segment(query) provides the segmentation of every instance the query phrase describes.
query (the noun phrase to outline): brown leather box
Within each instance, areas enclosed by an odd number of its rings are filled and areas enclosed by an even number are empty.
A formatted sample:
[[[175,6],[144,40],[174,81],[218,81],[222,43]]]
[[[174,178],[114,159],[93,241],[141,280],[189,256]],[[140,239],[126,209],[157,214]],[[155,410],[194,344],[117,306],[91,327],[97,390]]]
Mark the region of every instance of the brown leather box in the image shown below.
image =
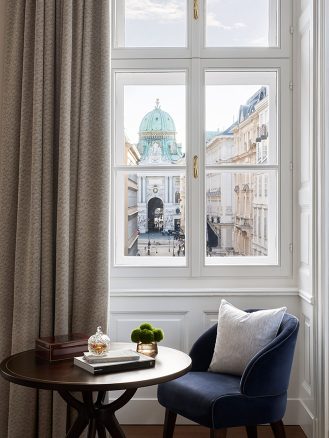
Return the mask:
[[[35,343],[36,355],[40,358],[52,362],[72,358],[76,356],[81,356],[84,352],[88,351],[88,336],[84,334],[78,333],[72,334],[47,337],[43,337],[36,339]]]

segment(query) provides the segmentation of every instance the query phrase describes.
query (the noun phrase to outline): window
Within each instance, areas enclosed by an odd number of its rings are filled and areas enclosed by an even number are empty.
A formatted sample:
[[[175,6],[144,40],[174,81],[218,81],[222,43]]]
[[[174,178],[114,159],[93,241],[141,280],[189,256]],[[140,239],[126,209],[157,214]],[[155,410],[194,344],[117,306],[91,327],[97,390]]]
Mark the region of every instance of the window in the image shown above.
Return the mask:
[[[113,18],[112,83],[113,87],[112,178],[112,235],[117,237],[112,243],[113,274],[118,276],[169,275],[185,277],[233,275],[235,271],[247,276],[258,275],[273,275],[273,266],[278,274],[286,275],[292,263],[287,242],[291,242],[291,176],[288,164],[291,159],[291,96],[289,86],[291,75],[291,36],[289,32],[291,5],[289,1],[271,0],[205,0],[197,2],[182,0],[113,0]],[[281,196],[283,186],[289,198]]]
[[[143,72],[131,71],[115,72],[114,86],[116,98],[115,141],[113,150],[116,167],[116,184],[118,192],[125,195],[116,197],[116,214],[117,224],[116,231],[120,244],[116,246],[115,258],[117,263],[124,265],[182,266],[186,265],[185,235],[186,223],[185,215],[186,165],[186,71],[171,70],[167,71],[145,69]],[[136,184],[134,191],[134,222],[132,222],[129,204],[129,192],[130,186],[125,183],[129,179],[131,171],[125,169],[119,170],[121,165],[134,168]],[[130,243],[132,233],[135,237],[134,246]],[[135,225],[134,233],[126,227]],[[125,193],[122,189],[126,185],[129,191]]]

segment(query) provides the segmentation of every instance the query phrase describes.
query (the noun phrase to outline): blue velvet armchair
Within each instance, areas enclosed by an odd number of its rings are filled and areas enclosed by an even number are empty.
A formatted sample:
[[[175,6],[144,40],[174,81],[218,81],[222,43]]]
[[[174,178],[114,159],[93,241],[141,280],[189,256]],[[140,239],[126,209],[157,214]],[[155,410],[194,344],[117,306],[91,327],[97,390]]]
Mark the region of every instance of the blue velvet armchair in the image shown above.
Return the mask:
[[[192,360],[192,368],[189,373],[175,380],[159,385],[158,390],[158,400],[166,409],[163,438],[172,438],[174,431],[177,413],[199,424],[210,428],[210,438],[225,438],[227,428],[245,425],[248,438],[257,438],[257,425],[270,423],[275,438],[285,438],[285,432],[282,420],[285,412],[287,400],[287,392],[299,324],[298,319],[290,314],[285,314],[275,339],[264,348],[250,361],[241,377],[207,371],[211,361],[214,349],[217,331],[217,325],[210,328],[195,342],[190,353]]]

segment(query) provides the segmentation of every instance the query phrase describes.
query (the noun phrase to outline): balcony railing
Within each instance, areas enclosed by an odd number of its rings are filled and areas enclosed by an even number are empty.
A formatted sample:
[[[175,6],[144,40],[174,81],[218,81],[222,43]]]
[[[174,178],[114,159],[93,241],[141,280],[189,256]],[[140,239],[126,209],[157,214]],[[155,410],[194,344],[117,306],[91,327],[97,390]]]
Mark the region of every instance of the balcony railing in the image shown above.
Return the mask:
[[[257,135],[256,142],[261,142],[259,141],[264,140],[268,138],[268,125],[266,124],[262,124],[257,127]]]
[[[251,230],[253,227],[253,219],[244,217],[242,216],[236,216],[234,225],[239,229],[240,229],[243,231]]]

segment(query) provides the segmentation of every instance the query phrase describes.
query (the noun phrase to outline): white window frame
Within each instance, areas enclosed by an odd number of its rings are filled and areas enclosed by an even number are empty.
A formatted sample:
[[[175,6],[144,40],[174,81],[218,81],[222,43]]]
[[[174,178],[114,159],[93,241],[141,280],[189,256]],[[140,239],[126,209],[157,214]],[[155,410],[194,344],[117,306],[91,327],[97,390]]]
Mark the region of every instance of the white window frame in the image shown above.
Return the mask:
[[[195,58],[200,58],[204,59],[211,58],[220,59],[241,58],[287,58],[291,56],[292,9],[291,0],[270,0],[270,9],[274,11],[278,3],[278,27],[277,32],[278,45],[275,47],[209,47],[205,47],[205,20],[206,0],[199,0],[199,16],[198,20],[193,20],[193,0],[187,0],[187,12],[188,16],[187,25],[187,47],[179,47],[143,48],[139,47],[133,48],[126,48],[118,47],[116,32],[118,24],[123,22],[123,16],[125,0],[118,0],[119,9],[116,5],[116,0],[112,0],[112,14],[111,12],[113,33],[112,44],[112,59],[144,59],[148,58],[157,59],[163,59],[168,58],[172,59]],[[198,25],[203,22],[203,26]]]
[[[193,42],[186,48],[140,48],[132,49],[112,48],[112,85],[116,72],[152,70],[162,71],[185,70],[187,83],[186,102],[187,107],[186,114],[187,138],[186,142],[190,147],[186,162],[186,266],[157,266],[123,266],[117,263],[113,244],[111,244],[111,277],[122,279],[121,286],[125,289],[131,278],[136,278],[137,283],[142,287],[146,279],[162,277],[163,286],[172,287],[175,278],[184,279],[186,285],[195,278],[201,278],[204,285],[212,286],[217,277],[222,280],[222,284],[229,284],[237,278],[256,279],[277,279],[281,278],[283,283],[293,275],[293,260],[291,250],[293,241],[292,222],[293,214],[291,165],[292,161],[292,148],[291,37],[290,31],[291,19],[291,2],[280,0],[281,32],[279,36],[279,46],[274,48],[204,48],[200,27],[193,19],[188,20],[188,41]],[[279,163],[277,193],[279,201],[277,214],[278,220],[278,256],[277,263],[263,266],[259,263],[244,265],[236,265],[228,263],[224,265],[210,266],[205,264],[205,190],[205,175],[204,156],[200,153],[204,144],[204,108],[202,104],[204,93],[204,79],[204,72],[211,69],[276,71],[278,80],[277,96],[278,126],[278,157]],[[116,172],[129,166],[113,166],[112,170],[111,197],[111,204],[116,205]],[[199,155],[200,173],[197,180],[192,177],[192,156]],[[117,236],[116,219],[112,207],[111,224],[111,236]],[[112,98],[112,127],[115,126],[116,102]],[[200,20],[203,20],[205,2],[200,1]],[[193,2],[189,1],[188,12],[191,18]],[[112,147],[115,143],[115,133],[112,129],[111,139]],[[199,240],[190,237],[200,235]],[[115,26],[115,14],[112,13],[113,21]],[[129,165],[130,174],[134,170]],[[194,223],[188,221],[192,216]],[[194,213],[200,211],[199,216]]]

